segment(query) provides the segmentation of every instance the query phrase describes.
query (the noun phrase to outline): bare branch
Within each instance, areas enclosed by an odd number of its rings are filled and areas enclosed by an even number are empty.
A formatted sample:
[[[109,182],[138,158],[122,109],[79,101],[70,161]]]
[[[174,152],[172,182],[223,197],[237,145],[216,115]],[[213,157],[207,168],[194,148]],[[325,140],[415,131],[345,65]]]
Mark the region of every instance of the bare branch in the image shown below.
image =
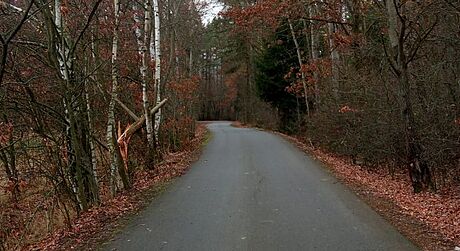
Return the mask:
[[[5,8],[9,8],[13,9],[18,12],[23,12],[23,9],[20,8],[11,4],[7,3],[3,1],[0,1],[0,5],[4,6]]]
[[[2,57],[0,60],[0,85],[3,81],[3,76],[4,76],[7,59],[8,49],[8,45],[10,42],[21,28],[23,24],[24,24],[28,17],[29,12],[35,0],[31,0],[26,10],[23,15],[21,20],[16,26],[10,34],[5,36],[0,34],[0,41],[2,45]]]
[[[70,51],[70,55],[74,55],[73,54],[79,42],[88,28],[99,6],[102,1],[103,0],[98,0],[95,5],[94,5],[92,10],[82,31],[81,31],[79,35],[75,41]]]
[[[31,0],[26,10],[23,15],[21,20],[15,28],[9,35],[9,36],[5,38],[5,43],[9,43],[14,37],[21,28],[23,24],[24,24],[28,17],[28,14],[34,2],[34,0]]]
[[[115,101],[130,115],[135,121],[139,120],[139,117],[132,111],[122,102],[117,98],[115,98]]]

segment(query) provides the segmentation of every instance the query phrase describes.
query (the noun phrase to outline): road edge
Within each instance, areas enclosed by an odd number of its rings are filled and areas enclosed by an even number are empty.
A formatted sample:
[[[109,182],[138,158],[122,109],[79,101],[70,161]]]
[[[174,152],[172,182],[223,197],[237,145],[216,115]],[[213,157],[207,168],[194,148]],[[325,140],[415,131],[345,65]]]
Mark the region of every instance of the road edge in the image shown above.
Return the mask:
[[[315,148],[311,145],[309,146],[298,138],[277,131],[261,128],[235,121],[232,126],[238,128],[250,128],[267,132],[276,135],[280,137],[303,152],[322,167],[361,199],[365,203],[393,226],[404,236],[415,245],[422,250],[429,251],[447,251],[454,250],[457,245],[441,233],[422,221],[408,214],[396,203],[388,198],[374,194],[369,184],[360,184],[350,179],[338,172],[334,165],[333,161],[327,161],[324,156],[320,156],[315,152]],[[325,152],[328,159],[338,160],[339,158]],[[346,164],[356,169],[360,169],[360,166],[349,163]]]
[[[359,184],[347,178],[333,168],[334,164],[317,155],[312,147],[305,144],[298,138],[276,131],[261,129],[265,131],[278,136],[289,142],[316,162],[355,194],[365,203],[393,226],[399,232],[420,249],[426,251],[448,251],[452,250],[456,247],[455,243],[451,241],[437,231],[418,219],[404,213],[404,210],[393,201],[383,197],[377,196],[373,193],[368,185],[364,184]],[[356,168],[360,166],[351,164]],[[260,131],[261,128],[254,128]]]

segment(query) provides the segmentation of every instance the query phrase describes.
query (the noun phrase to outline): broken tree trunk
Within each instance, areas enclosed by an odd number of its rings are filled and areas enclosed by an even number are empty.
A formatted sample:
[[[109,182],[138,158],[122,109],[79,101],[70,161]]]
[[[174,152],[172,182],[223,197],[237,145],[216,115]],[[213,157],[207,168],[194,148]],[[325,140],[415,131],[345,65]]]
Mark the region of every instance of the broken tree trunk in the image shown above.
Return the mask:
[[[127,127],[123,133],[119,136],[117,141],[120,148],[120,151],[126,153],[125,157],[123,155],[126,170],[128,170],[127,164],[127,149],[129,142],[130,138],[134,135],[135,132],[141,128],[145,123],[145,115],[144,115],[139,118],[131,125]],[[155,114],[165,105],[168,100],[169,99],[164,99],[164,100],[160,102],[160,103],[150,110],[149,116],[151,116]]]

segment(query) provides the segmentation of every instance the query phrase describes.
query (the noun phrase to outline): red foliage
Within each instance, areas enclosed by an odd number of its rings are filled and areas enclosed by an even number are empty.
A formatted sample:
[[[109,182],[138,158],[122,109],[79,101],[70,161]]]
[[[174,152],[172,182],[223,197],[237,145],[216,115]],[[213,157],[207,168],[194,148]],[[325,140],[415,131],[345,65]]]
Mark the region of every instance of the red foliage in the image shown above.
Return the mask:
[[[293,74],[295,74],[296,79],[292,82],[290,86],[286,87],[286,91],[290,93],[294,94],[300,97],[304,95],[303,84],[301,80],[303,72],[306,80],[307,92],[313,92],[310,87],[313,87],[318,84],[320,79],[325,78],[331,75],[331,61],[328,59],[317,59],[319,60],[312,61],[306,64],[303,64],[301,69],[297,73],[295,68],[291,68],[290,72],[285,75],[285,79],[287,80],[291,79]]]
[[[236,101],[238,93],[238,82],[240,78],[242,72],[238,71],[237,72],[230,74],[227,75],[225,80],[224,83],[226,88],[225,97],[220,104],[221,108],[227,107],[231,107],[232,104]]]
[[[344,106],[339,109],[339,113],[344,113],[357,112],[357,110],[349,107],[350,106],[346,105]]]
[[[346,34],[343,32],[335,32],[333,35],[334,42],[337,47],[338,50],[343,51],[343,50],[348,48],[355,42],[355,38],[351,35]]]
[[[14,128],[12,123],[11,122],[9,123],[0,122],[0,145],[3,144],[5,144],[9,142],[12,136]]]
[[[458,118],[454,120],[454,122],[455,124],[460,126],[460,118]]]
[[[196,94],[196,92],[199,86],[199,81],[200,81],[199,77],[195,76],[192,76],[194,77],[181,79],[177,81],[173,81],[168,83],[168,88],[173,91],[174,91],[176,95],[180,97],[182,99],[189,100],[189,101],[194,99]]]

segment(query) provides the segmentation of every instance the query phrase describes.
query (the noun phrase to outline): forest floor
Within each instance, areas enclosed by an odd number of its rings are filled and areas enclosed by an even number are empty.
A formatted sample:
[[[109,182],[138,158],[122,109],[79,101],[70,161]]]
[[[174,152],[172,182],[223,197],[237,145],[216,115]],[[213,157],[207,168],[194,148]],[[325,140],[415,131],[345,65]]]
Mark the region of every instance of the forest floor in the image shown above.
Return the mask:
[[[196,136],[188,149],[180,152],[166,154],[163,161],[157,165],[154,171],[140,171],[136,173],[135,182],[132,189],[119,194],[111,200],[98,207],[93,208],[83,214],[73,222],[73,229],[62,229],[57,231],[40,242],[23,248],[23,250],[97,250],[101,243],[109,239],[120,229],[129,222],[131,218],[137,214],[154,198],[163,192],[168,185],[176,178],[185,174],[193,162],[197,160],[203,148],[210,136],[205,124],[201,123],[197,127]]]
[[[388,168],[372,169],[353,164],[350,158],[345,158],[311,146],[303,142],[309,142],[299,137],[291,136],[277,132],[272,132],[285,138],[306,153],[323,164],[325,168],[346,185],[371,207],[400,231],[404,235],[421,249],[426,251],[457,250],[460,245],[460,218],[458,214],[460,210],[460,185],[453,185],[436,192],[425,192],[414,194],[407,173],[400,173],[389,175]],[[239,127],[250,127],[235,121],[232,126]]]

